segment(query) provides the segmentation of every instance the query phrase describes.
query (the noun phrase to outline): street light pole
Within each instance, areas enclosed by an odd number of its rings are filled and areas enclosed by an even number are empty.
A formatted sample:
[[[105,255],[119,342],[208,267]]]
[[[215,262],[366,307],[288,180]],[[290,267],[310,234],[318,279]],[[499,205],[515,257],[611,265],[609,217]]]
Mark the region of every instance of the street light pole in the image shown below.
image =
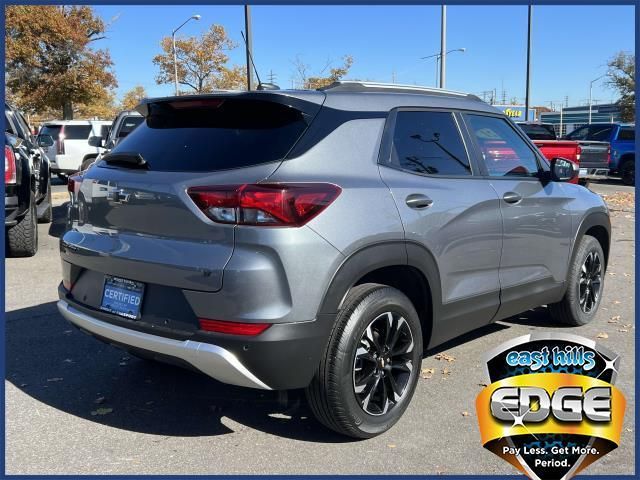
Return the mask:
[[[530,91],[531,59],[531,51],[532,29],[532,5],[528,5],[528,26],[527,49],[527,56],[526,79],[526,87],[525,110],[525,121],[530,121],[528,116],[530,107]]]
[[[420,58],[423,60],[435,57],[436,61],[436,80],[435,85],[438,89],[438,74],[442,72],[439,69],[439,63],[442,59],[442,53],[438,53]],[[458,48],[443,52],[446,55],[453,52],[459,52],[464,53],[467,49],[463,47],[464,48]],[[442,83],[439,87],[442,88]]]
[[[446,5],[442,5],[441,14],[441,40],[440,63],[440,88],[445,88],[446,66],[446,9]]]
[[[593,84],[597,81],[606,76],[606,74],[605,74],[598,77],[590,82],[589,99],[589,111],[588,120],[589,124],[591,123],[592,119],[592,92]]]
[[[176,32],[191,20],[200,20],[201,16],[199,15],[193,15],[189,18],[178,27],[172,31],[172,45],[174,64],[174,73],[175,95],[177,96],[179,95],[178,84],[177,58],[176,45],[175,38]]]
[[[251,16],[250,5],[244,5],[245,22],[246,42],[245,46],[246,50],[246,57],[247,85],[247,89],[250,91],[255,89],[254,80],[252,60],[252,39]]]

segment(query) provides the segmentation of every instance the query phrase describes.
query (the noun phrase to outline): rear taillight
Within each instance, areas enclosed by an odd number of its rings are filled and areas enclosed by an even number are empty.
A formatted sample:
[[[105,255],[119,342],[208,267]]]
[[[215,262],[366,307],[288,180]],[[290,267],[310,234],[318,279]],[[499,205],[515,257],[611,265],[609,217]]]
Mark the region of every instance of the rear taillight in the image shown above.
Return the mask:
[[[255,184],[190,187],[187,192],[197,206],[212,220],[219,223],[264,226],[302,226],[321,212],[337,198],[341,191],[340,187],[327,183],[297,183],[277,184]]]
[[[235,322],[216,320],[199,318],[200,329],[204,331],[229,334],[237,335],[254,336],[260,334],[272,325],[271,324],[265,323],[253,323]]]
[[[64,141],[65,137],[64,132],[64,127],[62,127],[58,136],[57,146],[57,150],[56,153],[60,155],[64,155],[65,153],[65,148]]]
[[[82,176],[78,174],[73,174],[68,177],[67,184],[67,188],[69,192],[73,195],[77,194],[80,188],[82,181]]]
[[[611,162],[611,148],[609,145],[607,152],[607,163],[610,164]]]
[[[582,150],[580,146],[577,146],[576,154],[576,158],[579,162],[580,159]]]
[[[5,145],[5,184],[16,184],[16,159],[15,154],[13,150],[9,145]]]

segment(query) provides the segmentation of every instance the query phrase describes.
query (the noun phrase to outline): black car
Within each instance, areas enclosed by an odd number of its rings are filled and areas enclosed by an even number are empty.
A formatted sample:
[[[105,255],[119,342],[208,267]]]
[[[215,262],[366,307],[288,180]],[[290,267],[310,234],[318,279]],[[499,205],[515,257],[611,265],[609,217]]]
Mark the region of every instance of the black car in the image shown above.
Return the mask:
[[[53,139],[49,136],[42,136],[37,139],[31,135],[29,126],[20,112],[8,105],[5,105],[5,213],[6,253],[12,256],[22,257],[33,256],[37,251],[37,222],[49,223],[52,219],[52,210],[49,161],[40,147],[53,144]]]

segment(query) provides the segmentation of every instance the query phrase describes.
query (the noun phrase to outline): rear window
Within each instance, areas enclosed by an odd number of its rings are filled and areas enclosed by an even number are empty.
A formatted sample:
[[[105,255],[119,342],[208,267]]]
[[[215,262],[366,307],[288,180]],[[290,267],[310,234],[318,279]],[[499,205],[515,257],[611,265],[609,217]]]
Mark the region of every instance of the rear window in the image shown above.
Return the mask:
[[[132,116],[130,117],[126,117],[123,121],[119,132],[118,133],[118,138],[124,138],[129,134],[138,126],[144,121],[144,117]]]
[[[144,121],[114,148],[112,152],[131,152],[141,154],[152,170],[169,171],[212,171],[251,166],[283,159],[308,126],[301,111],[274,102],[240,99],[197,99],[188,101],[151,104],[149,114]]]
[[[59,125],[44,125],[41,129],[39,133],[42,135],[50,135],[54,140],[58,140],[60,132],[62,127]]]
[[[534,124],[524,124],[518,123],[519,126],[530,139],[535,140],[556,140],[556,136],[555,131],[552,125]]]
[[[77,140],[81,139],[85,140],[88,139],[92,129],[91,125],[65,125],[63,131],[65,139],[72,140]]]
[[[595,141],[608,141],[610,137],[613,127],[608,125],[604,126],[598,125],[591,125],[589,128],[588,140]]]
[[[635,130],[632,128],[622,128],[619,133],[618,136],[618,140],[635,140]]]

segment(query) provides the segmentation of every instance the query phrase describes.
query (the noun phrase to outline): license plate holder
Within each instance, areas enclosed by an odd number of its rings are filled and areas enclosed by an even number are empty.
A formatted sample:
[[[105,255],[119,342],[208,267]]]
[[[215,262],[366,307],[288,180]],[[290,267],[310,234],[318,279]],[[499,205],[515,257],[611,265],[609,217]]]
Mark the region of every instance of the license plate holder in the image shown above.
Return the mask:
[[[104,311],[130,319],[136,320],[140,318],[141,307],[144,293],[144,283],[113,276],[105,276],[102,299],[100,309]]]

